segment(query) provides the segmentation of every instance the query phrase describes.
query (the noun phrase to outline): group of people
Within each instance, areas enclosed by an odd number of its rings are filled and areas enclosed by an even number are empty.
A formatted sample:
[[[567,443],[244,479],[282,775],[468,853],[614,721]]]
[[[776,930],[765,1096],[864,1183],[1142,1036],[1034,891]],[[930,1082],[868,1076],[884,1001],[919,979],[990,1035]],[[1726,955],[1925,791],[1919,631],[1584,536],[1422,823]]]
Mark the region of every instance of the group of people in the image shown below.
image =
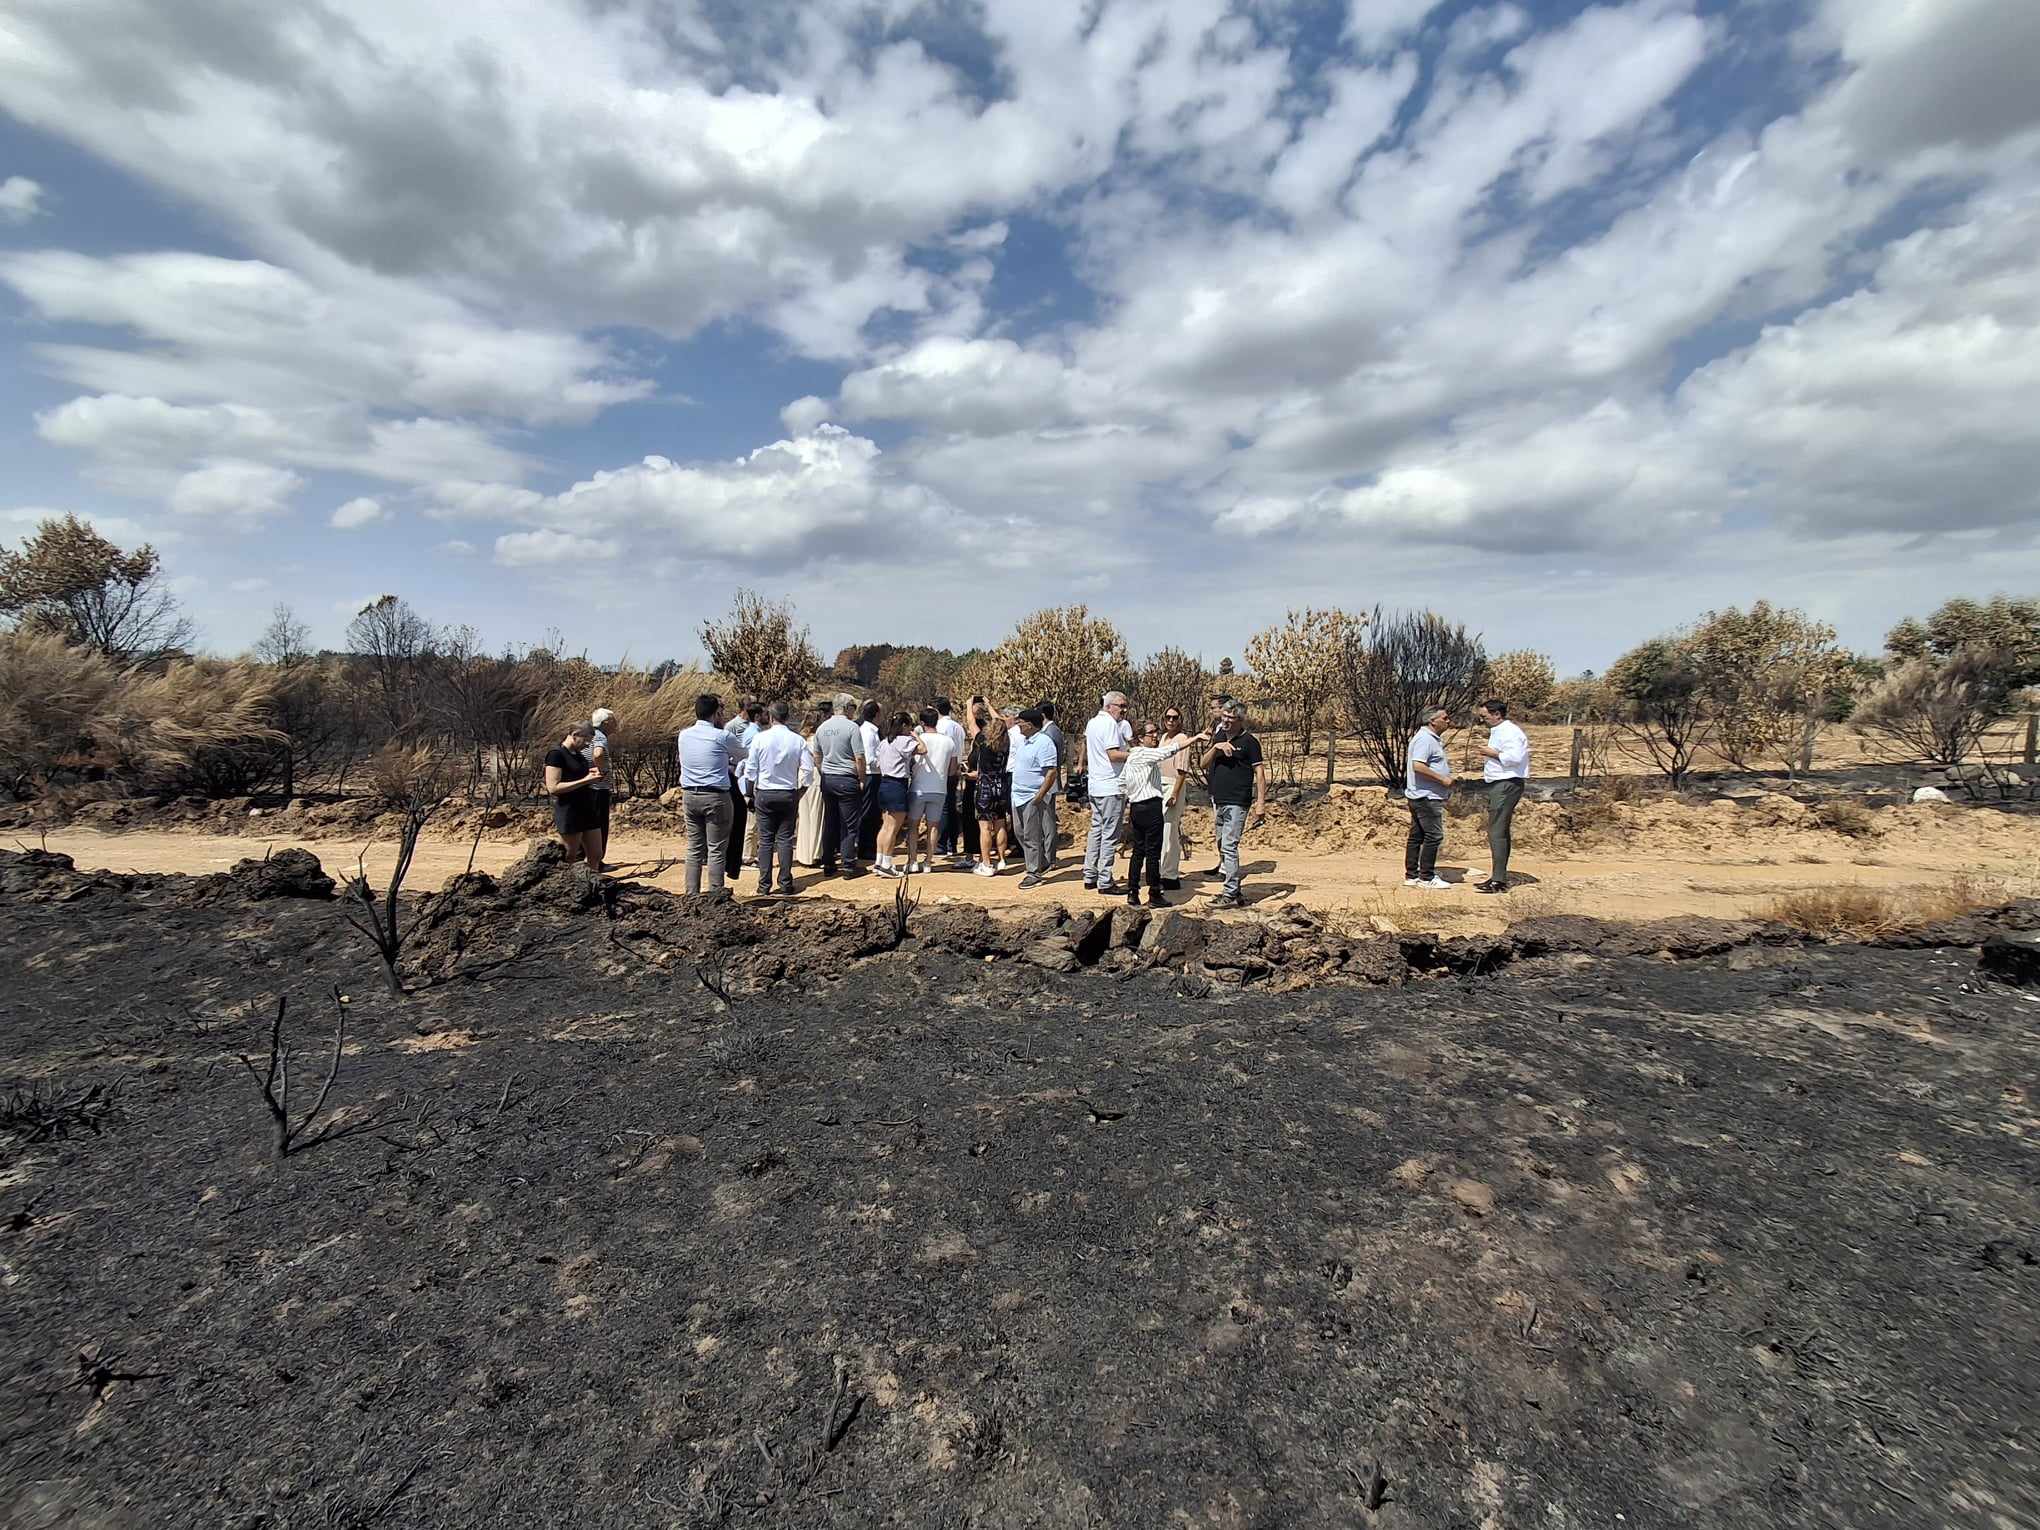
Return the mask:
[[[840,693],[798,732],[789,703],[744,703],[733,717],[712,693],[697,698],[697,719],[678,739],[687,893],[720,890],[742,875],[747,817],[761,896],[791,896],[796,858],[829,876],[898,878],[946,867],[995,878],[1019,855],[1022,889],[1041,885],[1054,869],[1059,806],[1080,764],[1088,814],[1081,885],[1109,897],[1122,891],[1116,868],[1121,842],[1131,844],[1131,865],[1123,890],[1129,904],[1159,906],[1182,885],[1182,812],[1192,764],[1202,773],[1214,808],[1219,908],[1241,907],[1243,837],[1265,817],[1268,763],[1243,701],[1221,696],[1200,731],[1190,734],[1177,707],[1135,726],[1124,693],[1111,690],[1083,729],[1080,759],[1071,761],[1053,702],[999,707],[974,696],[962,721],[947,698],[883,716],[878,703]],[[545,758],[545,785],[567,853],[602,871],[610,822],[609,708],[572,727]],[[1408,745],[1405,790],[1411,821],[1405,856],[1405,886],[1447,889],[1436,868],[1454,776],[1443,741],[1451,714],[1437,707]],[[1480,892],[1507,892],[1513,817],[1529,772],[1529,742],[1499,698],[1480,708],[1488,733],[1481,747],[1492,869]]]

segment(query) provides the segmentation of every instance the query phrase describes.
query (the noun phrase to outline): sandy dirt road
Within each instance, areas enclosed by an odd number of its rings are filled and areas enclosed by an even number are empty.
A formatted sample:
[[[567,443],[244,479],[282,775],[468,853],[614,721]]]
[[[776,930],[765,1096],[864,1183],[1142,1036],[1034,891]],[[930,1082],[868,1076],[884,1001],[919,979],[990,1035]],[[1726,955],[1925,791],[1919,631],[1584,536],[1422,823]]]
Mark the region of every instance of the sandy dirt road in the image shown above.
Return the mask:
[[[1958,875],[1981,876],[2019,894],[2040,889],[2022,839],[1998,843],[1888,846],[1870,858],[1845,841],[1770,862],[1735,844],[1718,855],[1703,851],[1525,856],[1519,851],[1515,869],[1524,882],[1505,898],[1477,895],[1470,884],[1486,875],[1485,844],[1474,828],[1450,834],[1439,870],[1456,885],[1450,892],[1420,892],[1402,887],[1398,855],[1377,849],[1326,856],[1247,846],[1246,894],[1251,904],[1294,899],[1316,910],[1390,919],[1405,927],[1443,925],[1470,930],[1502,928],[1513,917],[1563,912],[1633,920],[1684,914],[1747,916],[1783,892],[1843,882],[1888,889],[1941,884]],[[336,877],[351,869],[360,848],[329,840],[139,830],[112,834],[70,829],[50,834],[47,848],[71,856],[81,868],[206,874],[273,849],[303,843]],[[997,908],[1095,901],[1081,886],[1080,859],[1066,850],[1047,884],[1023,892],[1016,869],[992,879],[946,869],[914,880],[917,892],[931,900],[951,898]],[[678,864],[651,876],[658,859],[677,855],[680,845],[670,836],[625,833],[612,845],[610,860],[620,873],[678,892],[684,879]],[[470,843],[428,839],[419,846],[408,886],[428,891],[468,866]],[[868,875],[847,883],[802,867],[796,880],[800,894],[866,902],[891,900],[899,884]],[[1172,900],[1190,906],[1206,904],[1219,883],[1199,874],[1212,860],[1207,847]],[[485,841],[473,850],[475,869],[496,872],[520,855],[521,845]],[[364,862],[371,878],[387,875],[395,845],[385,840],[367,845]],[[747,869],[737,892],[747,898],[755,892],[755,871]]]

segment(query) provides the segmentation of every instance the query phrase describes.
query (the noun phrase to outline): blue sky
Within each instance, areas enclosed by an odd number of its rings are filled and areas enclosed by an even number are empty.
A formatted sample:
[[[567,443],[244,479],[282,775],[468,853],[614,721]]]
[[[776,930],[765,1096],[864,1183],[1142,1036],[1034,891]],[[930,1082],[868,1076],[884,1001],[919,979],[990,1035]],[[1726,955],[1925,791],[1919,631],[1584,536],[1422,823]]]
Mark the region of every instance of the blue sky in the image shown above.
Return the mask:
[[[862,640],[981,646],[1035,607],[1081,600],[1119,621],[1137,652],[1174,642],[1217,660],[1293,605],[1430,605],[1576,669],[1710,608],[1762,598],[1808,606],[1858,645],[1950,594],[2040,587],[2040,261],[2040,9],[2027,0],[1397,0],[811,1],[511,0],[481,9],[338,0],[16,0],[0,36],[0,537],[75,510],[124,541],[154,540],[213,649],[243,648],[283,600],[330,643],[361,603],[387,590],[498,645],[562,636],[597,659],[682,657],[739,585],[793,598],[824,649]]]

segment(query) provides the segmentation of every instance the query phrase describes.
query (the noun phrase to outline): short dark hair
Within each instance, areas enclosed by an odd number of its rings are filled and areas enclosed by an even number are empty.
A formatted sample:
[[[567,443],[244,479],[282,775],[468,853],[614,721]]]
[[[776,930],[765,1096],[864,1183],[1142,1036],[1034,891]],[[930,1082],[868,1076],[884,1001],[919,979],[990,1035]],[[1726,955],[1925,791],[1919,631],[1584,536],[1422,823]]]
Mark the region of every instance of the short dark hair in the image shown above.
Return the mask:
[[[934,700],[933,705],[936,712],[942,716],[949,716],[952,711],[952,704],[949,698],[937,696]]]
[[[755,700],[748,700],[743,704],[742,713],[746,718],[754,721],[765,714],[766,708],[762,702]]]
[[[783,700],[773,702],[768,709],[771,717],[775,723],[785,723],[791,717],[791,706]]]
[[[938,712],[935,706],[928,706],[922,708],[919,714],[919,721],[924,728],[935,728],[938,723]]]
[[[1490,698],[1482,703],[1484,708],[1491,713],[1502,718],[1506,719],[1508,715],[1508,705],[1506,701],[1496,698]]]
[[[1044,713],[1038,708],[1028,708],[1022,710],[1018,715],[1018,720],[1030,723],[1038,729],[1045,723]]]
[[[910,731],[913,723],[913,716],[905,710],[894,712],[889,721],[888,728],[890,733],[895,736],[906,731]]]
[[[861,719],[867,721],[875,721],[880,714],[880,707],[875,699],[867,699],[860,710]]]
[[[697,720],[709,720],[721,707],[720,697],[712,693],[702,693],[697,696],[696,707]]]
[[[1056,704],[1049,700],[1043,700],[1037,704],[1037,710],[1044,721],[1053,720],[1056,716]]]

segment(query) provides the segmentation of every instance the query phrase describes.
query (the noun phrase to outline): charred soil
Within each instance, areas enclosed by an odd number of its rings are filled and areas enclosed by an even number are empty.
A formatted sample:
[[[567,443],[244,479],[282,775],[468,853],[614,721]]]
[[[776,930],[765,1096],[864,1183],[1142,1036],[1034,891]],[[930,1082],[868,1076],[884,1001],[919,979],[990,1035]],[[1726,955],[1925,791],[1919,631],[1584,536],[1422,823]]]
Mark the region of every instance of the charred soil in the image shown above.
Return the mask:
[[[205,878],[87,873],[36,852],[0,857],[9,982],[0,1001],[0,1523],[31,1525],[1569,1526],[2022,1525],[2040,1518],[2036,1067],[2040,994],[1984,977],[1974,947],[2040,924],[2023,904],[1879,948],[1809,943],[1775,925],[1694,919],[1649,928],[1552,917],[1497,937],[1340,939],[1299,909],[1267,921],[1109,920],[1052,910],[1023,925],[964,908],[732,905],[588,883],[546,852],[415,901],[405,997],[391,996],[312,857]],[[296,1118],[310,1108],[345,1023],[322,1139],[280,1155],[258,1076],[284,998]]]

